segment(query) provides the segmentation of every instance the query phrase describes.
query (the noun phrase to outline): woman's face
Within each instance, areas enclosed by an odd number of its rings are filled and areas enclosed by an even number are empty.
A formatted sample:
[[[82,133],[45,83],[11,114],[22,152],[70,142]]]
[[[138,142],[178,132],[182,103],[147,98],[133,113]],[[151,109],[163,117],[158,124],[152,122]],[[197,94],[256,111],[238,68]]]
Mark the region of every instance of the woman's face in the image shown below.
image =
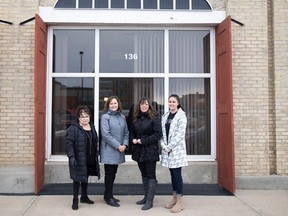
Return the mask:
[[[84,126],[85,125],[89,124],[90,120],[90,118],[89,114],[88,114],[84,112],[83,114],[82,112],[79,118],[79,121],[80,125]]]
[[[147,112],[149,108],[149,104],[148,101],[144,100],[146,101],[144,101],[140,104],[140,108],[141,112],[145,113],[146,112]]]
[[[170,111],[173,111],[171,112],[176,111],[177,111],[177,107],[179,104],[179,103],[176,98],[172,97],[171,96],[168,100],[168,104]]]
[[[114,97],[109,104],[109,109],[112,111],[117,111],[118,109],[118,102]]]

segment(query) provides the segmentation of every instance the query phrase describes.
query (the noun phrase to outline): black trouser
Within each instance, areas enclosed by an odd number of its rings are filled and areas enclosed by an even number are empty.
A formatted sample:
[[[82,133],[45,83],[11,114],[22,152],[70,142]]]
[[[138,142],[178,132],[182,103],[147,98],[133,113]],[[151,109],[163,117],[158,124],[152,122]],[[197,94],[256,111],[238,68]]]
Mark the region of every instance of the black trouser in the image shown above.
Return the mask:
[[[110,199],[113,198],[113,188],[114,180],[115,180],[118,167],[118,165],[116,165],[104,164],[105,176],[104,180],[105,188],[104,196],[106,199]]]
[[[74,198],[78,198],[79,190],[80,182],[74,181],[73,182],[73,196]],[[87,182],[81,182],[81,187],[82,196],[87,196],[87,192],[88,184]]]
[[[156,161],[150,161],[146,162],[139,162],[137,163],[142,177],[147,177],[149,179],[156,179]]]

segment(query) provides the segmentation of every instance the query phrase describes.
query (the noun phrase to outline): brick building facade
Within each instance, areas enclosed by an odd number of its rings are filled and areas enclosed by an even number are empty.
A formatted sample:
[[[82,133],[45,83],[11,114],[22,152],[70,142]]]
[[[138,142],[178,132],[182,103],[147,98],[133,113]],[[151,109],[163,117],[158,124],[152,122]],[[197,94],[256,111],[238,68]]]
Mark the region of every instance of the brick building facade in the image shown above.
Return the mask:
[[[257,0],[252,1],[248,0],[239,1],[231,0],[210,0],[210,4],[214,11],[223,11],[234,20],[241,22],[243,26],[236,22],[232,22],[232,75],[233,97],[234,135],[234,146],[235,168],[236,189],[250,188],[255,189],[260,188],[269,189],[288,188],[287,180],[288,170],[288,88],[287,84],[288,76],[287,70],[288,44],[287,38],[288,2],[283,0],[267,0],[263,1]],[[0,176],[1,180],[0,193],[11,193],[33,192],[34,182],[34,138],[35,134],[34,125],[34,34],[35,22],[32,18],[39,13],[40,7],[53,7],[56,1],[52,0],[34,1],[30,0],[20,1],[0,0],[1,14],[0,21],[0,109],[1,113],[0,122]],[[212,161],[190,161],[191,167],[204,166],[208,165]],[[46,165],[50,163],[51,167],[48,172],[53,172],[54,168],[58,166],[57,161],[46,161]],[[125,181],[125,177],[119,177],[121,181]],[[61,176],[59,182],[64,181]],[[68,163],[61,161],[58,163]]]

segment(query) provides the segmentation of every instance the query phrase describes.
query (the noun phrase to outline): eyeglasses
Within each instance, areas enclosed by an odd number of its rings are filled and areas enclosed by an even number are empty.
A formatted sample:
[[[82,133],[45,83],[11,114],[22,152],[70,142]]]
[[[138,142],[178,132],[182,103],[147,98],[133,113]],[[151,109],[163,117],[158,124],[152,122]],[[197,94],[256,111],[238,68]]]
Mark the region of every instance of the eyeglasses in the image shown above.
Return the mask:
[[[80,116],[81,119],[90,118],[90,116]]]

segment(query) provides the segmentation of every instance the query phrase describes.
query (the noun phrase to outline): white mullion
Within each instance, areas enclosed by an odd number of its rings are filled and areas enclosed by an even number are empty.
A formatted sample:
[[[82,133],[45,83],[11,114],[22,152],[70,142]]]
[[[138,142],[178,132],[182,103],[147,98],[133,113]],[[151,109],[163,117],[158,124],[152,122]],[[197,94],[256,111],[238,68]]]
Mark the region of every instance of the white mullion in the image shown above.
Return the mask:
[[[157,10],[161,9],[160,8],[160,0],[157,0]]]
[[[100,88],[99,86],[100,80],[99,76],[100,62],[99,63],[100,55],[100,31],[98,27],[96,30],[95,28],[95,57],[94,76],[94,122],[98,122],[99,116],[99,92]],[[97,132],[98,130],[99,132],[99,124],[95,124]]]
[[[100,72],[99,77],[103,78],[101,77],[108,78],[132,78],[130,77],[137,78],[161,78],[163,77],[163,73],[120,73],[122,74],[116,73],[101,73]]]
[[[76,9],[80,8],[79,7],[79,0],[76,0]]]
[[[164,111],[167,112],[168,110],[168,106],[166,102],[168,100],[169,94],[169,30],[165,29],[164,32]]]
[[[144,2],[143,1],[145,0],[141,0],[141,7],[139,8],[144,9]]]
[[[111,9],[111,0],[108,0],[108,9]]]
[[[216,158],[216,111],[216,63],[215,59],[216,53],[215,46],[213,46],[215,43],[215,30],[216,29],[212,28],[210,30],[210,57],[211,55],[210,62],[210,76],[211,74],[210,83],[210,93],[211,105],[210,103],[211,120],[210,124],[211,130],[211,154],[212,158]],[[214,127],[214,131],[213,129]]]
[[[173,10],[176,10],[176,0],[173,0]]]
[[[52,118],[52,71],[52,67],[53,51],[52,53],[53,47],[53,28],[48,27],[48,33],[47,37],[50,39],[47,42],[47,51],[48,49],[47,56],[47,64],[46,68],[47,72],[46,91],[46,99],[47,97],[46,106],[46,119],[49,119],[49,121],[46,121],[46,131],[47,137],[45,145],[46,151],[46,153],[45,158],[49,160],[52,154],[52,139],[51,141],[52,133],[52,121],[50,121]]]

